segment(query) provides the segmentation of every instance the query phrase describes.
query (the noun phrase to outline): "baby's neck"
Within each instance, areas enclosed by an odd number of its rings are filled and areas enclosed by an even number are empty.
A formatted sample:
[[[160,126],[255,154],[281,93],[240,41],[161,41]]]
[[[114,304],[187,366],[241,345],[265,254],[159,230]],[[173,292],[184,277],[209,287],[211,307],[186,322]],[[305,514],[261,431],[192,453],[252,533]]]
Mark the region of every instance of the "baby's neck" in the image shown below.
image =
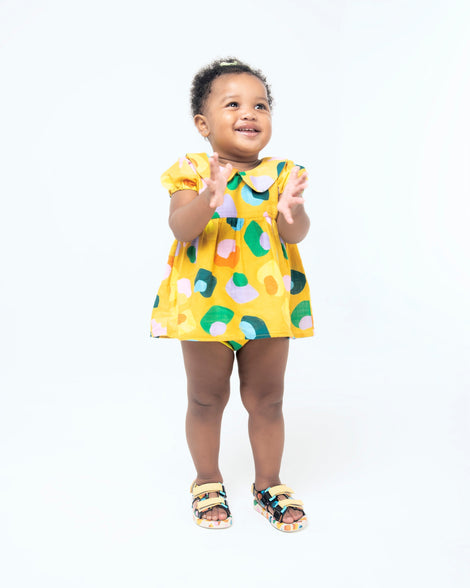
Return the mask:
[[[259,159],[255,159],[251,161],[239,161],[231,159],[227,159],[219,156],[219,160],[220,164],[225,165],[229,163],[236,169],[242,171],[247,171],[254,168],[258,166],[261,160]]]

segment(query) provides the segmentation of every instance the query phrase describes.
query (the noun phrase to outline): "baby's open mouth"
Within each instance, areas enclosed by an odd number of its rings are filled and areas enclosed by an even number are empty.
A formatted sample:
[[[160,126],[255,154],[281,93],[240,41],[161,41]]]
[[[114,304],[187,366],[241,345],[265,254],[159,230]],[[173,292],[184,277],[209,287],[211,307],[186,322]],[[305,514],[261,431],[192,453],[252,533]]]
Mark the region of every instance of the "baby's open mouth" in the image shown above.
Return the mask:
[[[238,132],[249,134],[255,134],[261,132],[257,129],[253,128],[239,128],[235,130]]]

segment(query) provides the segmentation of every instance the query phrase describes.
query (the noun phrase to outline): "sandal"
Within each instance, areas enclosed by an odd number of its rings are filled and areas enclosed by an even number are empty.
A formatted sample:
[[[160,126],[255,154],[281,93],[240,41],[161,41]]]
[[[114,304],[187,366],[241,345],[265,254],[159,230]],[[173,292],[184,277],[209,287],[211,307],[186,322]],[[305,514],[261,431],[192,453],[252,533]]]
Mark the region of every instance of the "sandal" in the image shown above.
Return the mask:
[[[307,524],[307,518],[302,508],[303,502],[299,500],[295,500],[290,497],[294,491],[290,488],[282,484],[261,490],[256,490],[254,483],[252,486],[252,492],[254,496],[254,506],[255,510],[267,518],[271,525],[277,529],[284,532],[291,532],[303,529]],[[285,512],[289,507],[295,508],[303,513],[302,517],[291,523],[283,523],[282,519]],[[278,495],[284,495],[288,498],[278,500]]]
[[[225,489],[222,483],[210,483],[198,485],[194,481],[190,487],[193,497],[192,505],[193,511],[193,520],[199,526],[211,529],[221,529],[230,527],[232,524],[232,517],[227,502]],[[227,518],[219,520],[210,520],[201,516],[205,512],[216,506],[223,507],[227,513]],[[219,495],[213,498],[209,498],[209,492],[217,492]]]

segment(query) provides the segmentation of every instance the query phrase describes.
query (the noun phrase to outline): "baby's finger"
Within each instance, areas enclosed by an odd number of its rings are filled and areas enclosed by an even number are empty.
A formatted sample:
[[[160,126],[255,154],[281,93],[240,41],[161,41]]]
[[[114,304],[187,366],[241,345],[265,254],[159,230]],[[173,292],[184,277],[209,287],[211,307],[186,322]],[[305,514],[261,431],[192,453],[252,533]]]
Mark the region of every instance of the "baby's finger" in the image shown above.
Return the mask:
[[[292,214],[291,214],[290,210],[287,206],[281,205],[282,206],[278,206],[278,211],[283,215],[285,219],[288,224],[292,224],[293,222]]]
[[[227,163],[224,167],[224,175],[225,179],[228,179],[232,171],[233,167],[230,163]]]
[[[298,184],[300,185],[296,185],[295,188],[292,192],[292,193],[294,197],[298,197],[302,196],[305,190],[307,189],[308,185],[309,184]]]
[[[293,224],[294,221],[289,209],[288,209],[283,213],[285,218],[285,219],[288,224]]]
[[[299,166],[294,166],[289,174],[288,181],[287,183],[291,183],[295,182],[298,178],[298,173],[300,169]]]
[[[300,193],[304,191],[308,186],[308,183],[306,182],[300,183],[300,182],[296,184],[295,188],[295,192]]]
[[[218,206],[219,202],[218,203],[218,198],[216,192],[214,191],[210,196],[208,202],[210,207],[215,208]]]
[[[214,178],[218,174],[219,170],[219,166],[218,153],[214,152],[214,154],[209,158],[210,166],[211,177]]]

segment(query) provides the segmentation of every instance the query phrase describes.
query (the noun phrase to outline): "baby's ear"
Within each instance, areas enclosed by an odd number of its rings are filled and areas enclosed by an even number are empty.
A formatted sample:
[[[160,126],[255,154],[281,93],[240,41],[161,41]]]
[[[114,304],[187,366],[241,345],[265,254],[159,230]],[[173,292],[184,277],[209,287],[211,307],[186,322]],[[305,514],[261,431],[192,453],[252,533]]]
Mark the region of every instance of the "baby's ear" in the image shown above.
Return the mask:
[[[208,122],[205,116],[201,114],[198,114],[194,116],[194,123],[199,132],[203,137],[207,138],[209,135],[209,129]]]

